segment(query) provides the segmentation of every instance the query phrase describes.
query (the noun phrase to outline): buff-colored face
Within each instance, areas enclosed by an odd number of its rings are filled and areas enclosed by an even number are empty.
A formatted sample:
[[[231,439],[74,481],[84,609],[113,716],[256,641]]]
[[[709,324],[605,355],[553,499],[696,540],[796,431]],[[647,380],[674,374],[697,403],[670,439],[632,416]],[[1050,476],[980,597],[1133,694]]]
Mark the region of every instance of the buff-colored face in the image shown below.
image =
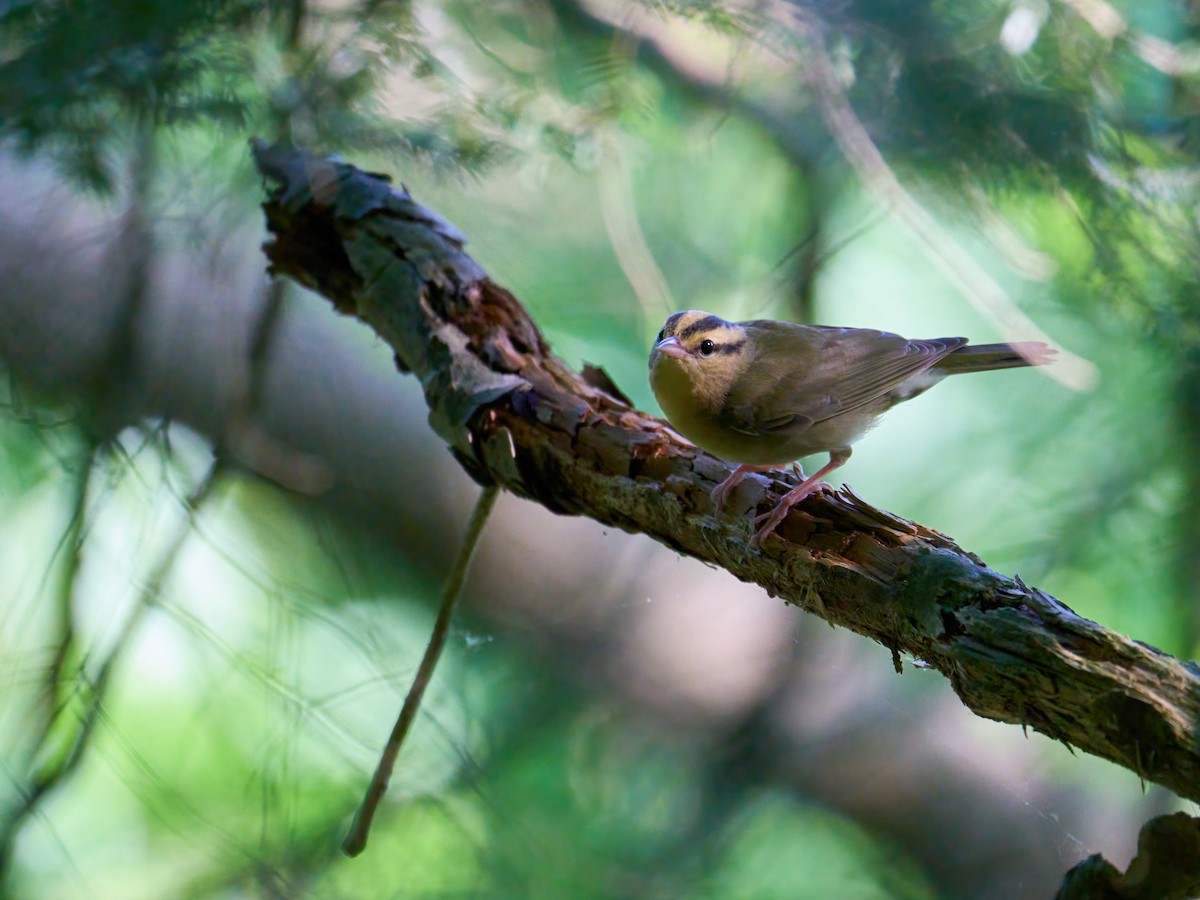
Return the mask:
[[[686,374],[692,392],[703,401],[718,403],[728,391],[731,382],[744,367],[745,355],[749,352],[748,335],[742,327],[706,312],[691,310],[671,315],[666,321],[650,356],[651,377],[653,382],[655,369],[660,367],[675,368]]]
[[[650,378],[652,387],[660,404],[674,422],[672,411],[678,411],[684,406],[717,409],[724,400],[734,380],[744,367],[746,354],[749,349],[747,334],[743,328],[706,312],[692,310],[674,314],[667,319],[650,354]]]

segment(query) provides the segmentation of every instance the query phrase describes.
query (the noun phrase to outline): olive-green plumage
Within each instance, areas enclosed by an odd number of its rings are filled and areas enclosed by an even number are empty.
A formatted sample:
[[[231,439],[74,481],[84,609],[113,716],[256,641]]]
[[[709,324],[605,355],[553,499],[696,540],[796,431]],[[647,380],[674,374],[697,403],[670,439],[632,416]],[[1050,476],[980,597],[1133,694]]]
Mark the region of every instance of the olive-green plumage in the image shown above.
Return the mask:
[[[768,320],[731,323],[702,311],[686,311],[669,316],[650,354],[650,384],[669,421],[683,435],[710,453],[742,465],[713,492],[719,504],[747,472],[781,467],[812,453],[830,452],[830,463],[791,492],[756,538],[765,539],[795,502],[820,487],[820,477],[848,460],[851,446],[891,407],[928,389],[947,375],[1048,363],[1053,351],[1041,343],[969,345],[964,337],[912,340],[877,330],[800,325]]]

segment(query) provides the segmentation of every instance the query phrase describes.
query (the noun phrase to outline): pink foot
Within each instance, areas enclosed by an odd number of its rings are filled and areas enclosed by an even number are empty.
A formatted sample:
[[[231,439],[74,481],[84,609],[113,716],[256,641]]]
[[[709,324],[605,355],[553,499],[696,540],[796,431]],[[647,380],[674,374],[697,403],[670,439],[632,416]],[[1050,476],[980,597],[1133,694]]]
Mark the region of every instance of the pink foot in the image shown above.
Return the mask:
[[[755,546],[761,546],[785,518],[792,507],[814,493],[829,486],[821,480],[828,473],[844,464],[850,454],[849,450],[831,451],[829,462],[812,476],[804,480],[789,491],[772,511],[755,519],[756,525],[765,519],[764,523],[756,532],[750,543]]]
[[[728,477],[713,489],[712,496],[714,503],[714,515],[719,515],[726,499],[731,491],[744,479],[745,475],[752,472],[771,471],[770,467],[739,465]]]
[[[754,524],[764,523],[756,532],[750,543],[759,547],[772,533],[775,529],[786,517],[791,508],[810,495],[831,486],[824,482],[810,480],[799,485],[782,498],[773,510],[758,517],[754,520]],[[800,493],[801,488],[805,489]]]

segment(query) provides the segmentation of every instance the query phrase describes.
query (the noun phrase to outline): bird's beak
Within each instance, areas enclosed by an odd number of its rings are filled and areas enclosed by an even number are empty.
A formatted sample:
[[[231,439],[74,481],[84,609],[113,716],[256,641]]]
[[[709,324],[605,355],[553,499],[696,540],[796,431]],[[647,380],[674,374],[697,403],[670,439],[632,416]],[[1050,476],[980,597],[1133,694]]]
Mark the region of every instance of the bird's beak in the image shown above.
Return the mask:
[[[685,358],[688,354],[685,348],[681,345],[676,337],[672,336],[663,339],[656,344],[654,349],[662,354],[673,358],[680,359]]]

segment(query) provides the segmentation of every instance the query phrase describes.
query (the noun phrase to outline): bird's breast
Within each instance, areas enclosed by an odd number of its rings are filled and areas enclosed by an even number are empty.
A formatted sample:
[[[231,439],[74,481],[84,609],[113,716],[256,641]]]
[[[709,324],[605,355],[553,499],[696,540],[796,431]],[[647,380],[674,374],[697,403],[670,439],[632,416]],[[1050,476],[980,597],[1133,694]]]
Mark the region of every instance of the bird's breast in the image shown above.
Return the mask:
[[[651,365],[649,380],[657,401],[671,424],[678,432],[701,448],[728,461],[763,466],[783,466],[802,456],[823,448],[807,448],[808,442],[793,434],[781,433],[756,435],[737,430],[721,417],[722,397],[714,403],[713,399],[695,390],[695,385],[682,365],[671,359],[660,357]]]

